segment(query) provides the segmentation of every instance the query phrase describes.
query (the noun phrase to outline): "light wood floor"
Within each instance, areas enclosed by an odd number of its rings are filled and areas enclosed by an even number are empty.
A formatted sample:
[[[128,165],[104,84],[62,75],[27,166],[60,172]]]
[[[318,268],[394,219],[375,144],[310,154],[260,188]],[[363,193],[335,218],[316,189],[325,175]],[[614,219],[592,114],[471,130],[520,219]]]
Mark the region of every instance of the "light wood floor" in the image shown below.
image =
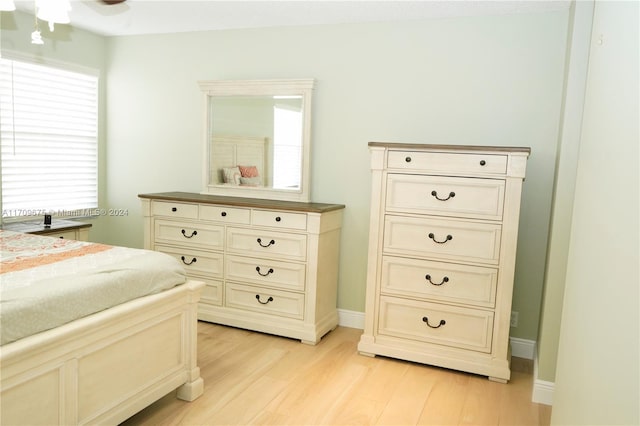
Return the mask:
[[[357,344],[362,330],[340,327],[326,335],[318,345],[311,346],[289,339],[201,322],[199,326],[198,360],[205,386],[204,394],[192,403],[177,400],[172,393],[126,421],[123,425],[230,425],[234,424],[303,425],[549,425],[551,407],[531,403],[532,378],[530,361],[514,358],[512,380],[507,385],[491,382],[485,377],[381,357],[371,358],[357,354]]]

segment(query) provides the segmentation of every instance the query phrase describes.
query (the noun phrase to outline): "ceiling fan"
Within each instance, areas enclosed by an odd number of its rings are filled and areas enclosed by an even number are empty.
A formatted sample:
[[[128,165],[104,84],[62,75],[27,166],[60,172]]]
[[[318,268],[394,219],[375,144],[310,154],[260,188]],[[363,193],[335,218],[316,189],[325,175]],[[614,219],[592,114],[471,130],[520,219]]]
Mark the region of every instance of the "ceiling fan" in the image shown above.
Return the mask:
[[[31,40],[32,44],[43,44],[42,37],[38,25],[38,19],[47,21],[51,32],[54,32],[54,24],[59,23],[65,24],[71,22],[68,13],[71,9],[70,0],[0,0],[0,11],[12,11],[16,10],[16,3],[20,2],[25,4],[20,9],[29,8],[29,3],[33,6],[32,11],[36,17],[35,22],[35,29],[31,35]],[[124,3],[127,0],[99,0],[99,2],[108,6]]]

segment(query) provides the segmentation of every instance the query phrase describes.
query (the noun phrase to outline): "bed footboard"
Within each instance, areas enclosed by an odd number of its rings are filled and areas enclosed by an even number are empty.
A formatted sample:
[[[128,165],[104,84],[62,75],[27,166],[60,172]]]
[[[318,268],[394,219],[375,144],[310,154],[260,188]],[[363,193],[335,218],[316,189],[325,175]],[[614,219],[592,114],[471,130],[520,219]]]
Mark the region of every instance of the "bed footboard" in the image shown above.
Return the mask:
[[[179,398],[192,402],[203,393],[203,383],[197,363],[197,306],[203,282],[189,281],[183,285],[161,293],[137,299],[59,327],[0,347],[0,423],[8,425],[30,424],[118,424],[176,388]]]

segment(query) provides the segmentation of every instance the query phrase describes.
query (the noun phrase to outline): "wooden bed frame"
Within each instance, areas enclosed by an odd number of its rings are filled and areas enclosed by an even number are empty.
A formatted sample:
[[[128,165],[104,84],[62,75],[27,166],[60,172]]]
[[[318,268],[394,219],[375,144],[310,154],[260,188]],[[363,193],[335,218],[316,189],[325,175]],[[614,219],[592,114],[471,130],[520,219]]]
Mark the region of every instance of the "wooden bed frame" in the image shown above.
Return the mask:
[[[177,388],[177,397],[191,402],[203,393],[203,383],[197,363],[197,306],[204,283],[197,281],[188,282],[158,294],[142,297],[50,330],[4,345],[0,349],[0,425],[39,424],[118,424]]]
[[[211,180],[207,184],[219,185],[224,183],[221,172],[223,167],[234,167],[238,165],[249,166],[256,166],[265,186],[270,186],[272,177],[269,171],[269,164],[267,160],[269,157],[268,149],[272,149],[269,145],[269,138],[265,137],[231,136],[216,136],[211,138],[210,161],[210,171],[215,175],[210,177]]]

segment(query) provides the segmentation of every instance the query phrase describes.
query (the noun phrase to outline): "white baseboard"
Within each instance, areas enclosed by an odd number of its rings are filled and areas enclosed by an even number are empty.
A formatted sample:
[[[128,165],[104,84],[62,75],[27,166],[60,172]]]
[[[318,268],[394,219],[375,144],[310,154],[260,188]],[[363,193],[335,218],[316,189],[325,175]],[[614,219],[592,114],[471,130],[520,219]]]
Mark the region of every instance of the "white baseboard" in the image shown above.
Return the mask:
[[[364,330],[365,316],[364,312],[353,311],[341,309],[338,309],[339,325],[345,327],[360,329]]]
[[[532,393],[532,402],[542,404],[549,405],[553,405],[553,396],[555,385],[555,383],[538,379],[538,365],[537,354],[534,360],[534,368],[533,377],[534,379]]]
[[[516,357],[521,358],[532,360],[534,359],[536,342],[531,340],[524,339],[512,337],[510,337],[511,352],[512,356]]]
[[[553,396],[555,384],[554,382],[543,381],[535,378],[534,382],[532,394],[532,402],[552,406],[553,400]]]

